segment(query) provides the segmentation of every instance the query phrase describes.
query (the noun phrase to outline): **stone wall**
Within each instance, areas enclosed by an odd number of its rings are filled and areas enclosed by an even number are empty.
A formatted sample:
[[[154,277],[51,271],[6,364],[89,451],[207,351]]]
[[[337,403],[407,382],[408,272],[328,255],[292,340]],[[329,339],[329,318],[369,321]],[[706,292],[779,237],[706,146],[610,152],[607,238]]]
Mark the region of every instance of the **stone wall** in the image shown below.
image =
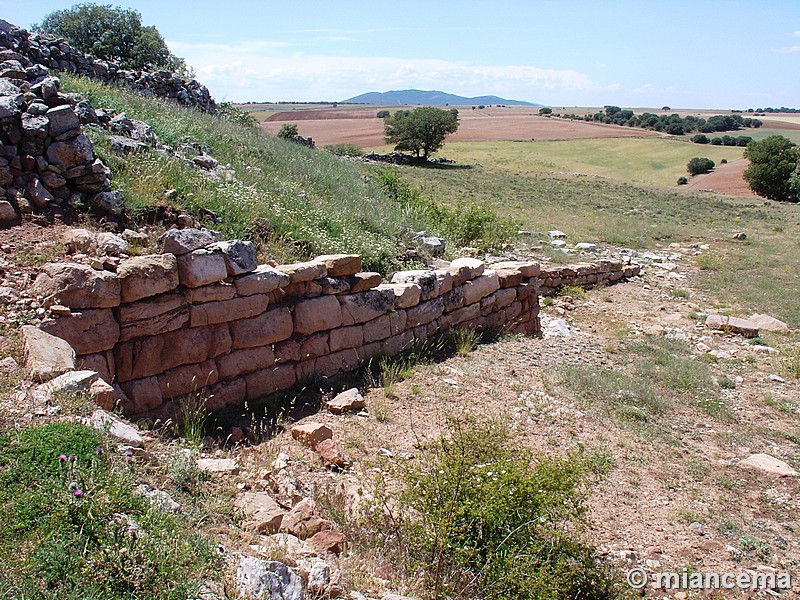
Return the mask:
[[[612,284],[625,278],[629,278],[638,275],[640,271],[640,266],[633,264],[624,265],[615,261],[601,260],[596,263],[579,263],[562,266],[550,266],[542,269],[539,279],[538,292],[539,296],[551,296],[556,295],[562,286],[576,286],[588,289],[595,286]]]
[[[540,333],[538,291],[540,268],[536,262],[501,262],[489,268],[476,258],[454,260],[446,269],[396,272],[391,283],[382,283],[381,274],[361,272],[361,258],[356,255],[325,255],[308,262],[277,266],[257,265],[253,245],[246,241],[217,242],[212,231],[186,229],[167,232],[160,241],[163,253],[121,260],[115,272],[97,270],[80,263],[47,264],[37,278],[33,290],[51,310],[40,328],[71,343],[78,356],[78,368],[96,370],[107,382],[118,384],[125,395],[121,407],[127,416],[170,417],[180,396],[201,391],[212,411],[285,390],[311,375],[331,376],[353,370],[374,356],[395,354],[452,327],[493,328],[536,335]],[[625,275],[621,265],[609,263],[595,268],[595,275],[611,274],[616,281]]]
[[[33,34],[24,29],[0,19],[0,77],[5,70],[22,71],[22,78],[32,81],[47,74],[47,70],[73,73],[114,85],[122,85],[146,96],[164,98],[205,112],[216,113],[216,106],[207,88],[196,81],[184,79],[173,73],[166,71],[148,72],[125,70],[118,63],[96,59],[70,46],[66,41],[47,35]]]

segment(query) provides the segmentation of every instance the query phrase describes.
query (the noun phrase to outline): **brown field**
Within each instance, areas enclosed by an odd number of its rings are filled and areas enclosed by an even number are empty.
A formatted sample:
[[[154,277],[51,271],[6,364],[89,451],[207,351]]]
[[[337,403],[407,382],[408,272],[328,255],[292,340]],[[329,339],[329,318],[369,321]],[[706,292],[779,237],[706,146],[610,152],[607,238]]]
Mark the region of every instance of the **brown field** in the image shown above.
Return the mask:
[[[724,164],[717,165],[713,172],[692,177],[686,188],[694,190],[710,190],[719,193],[735,196],[757,198],[750,189],[742,177],[742,173],[749,165],[749,161],[743,157]]]
[[[658,133],[625,127],[552,119],[538,116],[538,107],[518,107],[511,108],[493,107],[473,110],[468,106],[460,109],[460,125],[458,131],[447,139],[454,142],[463,141],[541,140],[652,136]],[[265,131],[276,134],[282,125],[287,122],[298,123],[300,135],[311,136],[320,148],[329,144],[352,143],[368,149],[384,146],[383,121],[375,116],[380,107],[342,109],[304,109],[277,112],[268,116],[261,124]]]

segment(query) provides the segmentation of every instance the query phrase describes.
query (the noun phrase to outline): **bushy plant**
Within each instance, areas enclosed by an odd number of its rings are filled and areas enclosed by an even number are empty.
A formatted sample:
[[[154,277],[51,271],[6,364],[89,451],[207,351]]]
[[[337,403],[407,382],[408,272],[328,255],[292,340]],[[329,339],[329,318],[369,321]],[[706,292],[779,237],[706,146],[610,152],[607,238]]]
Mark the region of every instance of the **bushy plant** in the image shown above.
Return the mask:
[[[709,158],[701,157],[694,157],[687,164],[687,171],[692,175],[707,173],[715,167],[715,162]]]
[[[684,176],[680,176],[677,181],[677,185],[687,185],[688,183],[688,179]]]
[[[249,112],[235,106],[229,102],[224,102],[217,104],[217,115],[220,117],[243,126],[253,128],[257,127],[258,123],[257,119]]]
[[[424,575],[429,598],[482,598],[503,600],[604,599],[619,597],[622,590],[592,548],[583,542],[580,535],[584,514],[588,466],[580,455],[542,458],[513,446],[505,424],[496,421],[480,422],[468,419],[452,419],[445,436],[424,449],[424,458],[403,474],[404,489],[400,501],[405,518],[402,526],[412,563]]]
[[[347,143],[340,143],[338,144],[325,145],[324,149],[328,152],[337,156],[358,157],[363,156],[365,152],[361,147],[355,144]]]
[[[286,140],[290,140],[298,136],[298,125],[294,123],[285,123],[280,129],[277,135],[280,138]]]

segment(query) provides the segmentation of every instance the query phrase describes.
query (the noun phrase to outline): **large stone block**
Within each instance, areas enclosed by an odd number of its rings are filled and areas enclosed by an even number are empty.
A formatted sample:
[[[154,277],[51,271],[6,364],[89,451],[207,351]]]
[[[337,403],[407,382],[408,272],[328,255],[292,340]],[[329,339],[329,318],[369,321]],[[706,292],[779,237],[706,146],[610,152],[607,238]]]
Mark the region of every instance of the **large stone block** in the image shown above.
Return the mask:
[[[218,302],[209,302],[191,307],[190,318],[190,326],[195,327],[232,321],[253,317],[262,313],[267,309],[268,299],[267,295],[260,294]]]
[[[348,283],[350,287],[350,293],[357,293],[366,291],[375,288],[380,285],[382,281],[382,277],[380,273],[372,272],[360,272],[348,278]]]
[[[158,254],[134,257],[121,261],[117,269],[117,275],[120,281],[121,289],[121,302],[126,303],[134,302],[141,299],[172,291],[178,287],[179,281],[177,259],[173,254]]]
[[[307,262],[301,262],[283,265],[278,265],[276,268],[290,277],[290,284],[307,282],[327,276],[327,269],[324,263],[317,261],[309,261]]]
[[[314,365],[314,369],[316,373],[329,377],[342,373],[350,372],[358,368],[360,361],[358,353],[355,349],[347,349],[317,358]]]
[[[467,305],[477,302],[484,297],[498,290],[500,287],[499,279],[496,272],[492,271],[488,271],[482,275],[465,283],[463,287],[464,297],[464,304]]]
[[[42,382],[47,381],[75,368],[75,353],[71,346],[64,340],[30,325],[24,325],[22,329],[23,347],[27,372],[29,377],[35,381]]]
[[[65,171],[77,166],[93,161],[94,155],[92,143],[86,135],[81,134],[76,137],[67,141],[52,143],[47,149],[47,158],[49,163],[58,167],[61,171]]]
[[[260,265],[253,272],[237,277],[234,282],[238,296],[247,296],[257,294],[267,294],[279,288],[288,286],[290,282],[290,276],[268,265]]]
[[[194,288],[214,283],[225,279],[228,273],[223,254],[203,249],[199,249],[177,257],[180,284],[187,287]]]
[[[470,258],[460,258],[453,261],[447,269],[453,277],[453,285],[458,286],[483,274],[485,267],[484,263],[478,259]]]
[[[530,278],[539,277],[541,270],[539,263],[531,261],[504,261],[490,265],[492,269],[498,271],[515,271],[525,278]]]
[[[313,335],[307,336],[301,338],[288,340],[275,345],[275,353],[277,362],[281,363],[302,361],[324,355],[330,353],[329,338],[328,333],[318,333]]]
[[[121,382],[157,375],[176,367],[189,364],[198,364],[231,351],[231,336],[227,325],[217,325],[203,328],[182,329],[157,336],[118,344],[114,350],[114,357],[117,369],[117,379]]]
[[[246,384],[246,395],[249,400],[255,400],[279,391],[283,391],[289,389],[297,383],[294,365],[284,365],[261,370],[247,375],[244,377]]]
[[[423,302],[416,306],[411,308],[406,311],[407,319],[407,327],[414,327],[430,323],[441,316],[444,312],[444,301],[442,297],[425,302]]]
[[[333,329],[342,325],[342,307],[335,296],[323,296],[298,302],[294,308],[294,329],[296,333],[305,335],[319,331]]]
[[[356,326],[344,327],[332,330],[329,337],[330,350],[333,352],[348,348],[356,348],[361,346],[364,342],[363,326]]]
[[[233,284],[222,282],[196,288],[188,288],[183,291],[185,297],[190,305],[212,302],[221,302],[232,299],[236,296],[237,290]]]
[[[363,325],[364,341],[366,343],[382,340],[388,338],[392,334],[391,321],[391,314],[387,314],[368,322]]]
[[[381,342],[383,353],[389,356],[394,356],[410,348],[414,341],[415,337],[411,331],[406,331],[391,337]]]
[[[263,346],[265,347],[237,350],[217,358],[216,362],[220,378],[224,380],[231,379],[253,372],[266,369],[272,367],[275,362],[275,354],[270,346]]]
[[[111,349],[120,340],[120,328],[114,317],[111,309],[86,309],[79,311],[73,311],[69,315],[45,320],[40,326],[42,330],[65,340],[69,343],[78,355],[92,354]]]
[[[235,321],[230,324],[231,334],[233,341],[233,347],[238,349],[264,346],[288,339],[293,334],[293,322],[291,313],[288,308],[283,307],[277,309],[269,310],[256,317]]]
[[[162,398],[166,400],[192,393],[198,393],[202,396],[204,388],[216,384],[221,378],[214,361],[204,361],[203,363],[188,365],[169,370],[157,377]]]
[[[44,266],[34,282],[32,289],[33,294],[44,296],[47,302],[61,304],[75,309],[92,308],[107,308],[119,306],[121,297],[121,290],[120,281],[114,273],[96,270],[87,265],[75,263],[52,263]]]
[[[100,378],[106,382],[114,383],[116,371],[112,352],[107,351],[94,354],[79,356],[76,360],[76,368],[80,370],[89,370],[97,372]]]
[[[231,276],[241,275],[253,271],[258,267],[258,263],[255,248],[252,242],[239,240],[231,240],[214,243],[207,247],[210,250],[220,252],[224,258],[228,275]]]
[[[178,256],[192,252],[205,247],[218,241],[219,237],[217,232],[203,228],[203,229],[186,228],[181,230],[175,229],[168,230],[158,238],[157,243],[160,250],[165,253],[170,253]]]
[[[247,398],[247,387],[244,378],[237,378],[232,380],[219,383],[209,388],[206,398],[206,409],[212,411],[217,411],[225,408],[241,406]]]
[[[348,326],[366,322],[381,316],[394,309],[395,301],[395,294],[393,290],[387,289],[376,289],[360,293],[338,296],[342,311],[342,325]]]
[[[338,294],[344,294],[350,292],[351,289],[350,284],[348,279],[341,277],[336,277],[328,276],[309,283],[311,284],[319,286],[321,294],[329,295]]]
[[[120,341],[126,341],[137,338],[162,334],[179,329],[189,320],[189,308],[183,295],[179,293],[171,293],[120,306],[117,310],[117,315],[120,325]]]
[[[393,283],[391,284],[383,284],[377,287],[378,290],[391,290],[394,294],[395,298],[394,307],[400,309],[404,309],[414,306],[419,303],[422,291],[421,287],[416,283]]]
[[[335,254],[331,255],[326,255],[318,256],[314,261],[324,263],[327,269],[328,276],[339,277],[354,275],[360,272],[362,267],[362,259],[360,255],[354,254]]]
[[[420,300],[423,301],[431,299],[439,295],[439,276],[432,270],[413,270],[411,271],[403,271],[395,273],[392,278],[392,283],[399,284],[405,284],[412,283],[418,285],[421,290],[421,295]]]
[[[162,405],[163,399],[158,381],[156,377],[150,377],[131,381],[123,382],[120,386],[127,398],[121,402],[122,412],[128,416],[142,414],[155,409]]]

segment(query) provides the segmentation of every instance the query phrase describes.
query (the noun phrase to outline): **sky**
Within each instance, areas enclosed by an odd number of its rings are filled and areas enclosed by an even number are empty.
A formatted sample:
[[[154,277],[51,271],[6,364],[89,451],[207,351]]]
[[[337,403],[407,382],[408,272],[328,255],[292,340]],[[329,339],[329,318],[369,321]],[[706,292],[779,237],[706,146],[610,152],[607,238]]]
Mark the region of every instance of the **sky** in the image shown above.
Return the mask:
[[[119,0],[119,5],[140,11],[144,25],[156,25],[173,53],[185,59],[218,101],[341,101],[366,92],[405,89],[439,90],[465,96],[493,95],[553,106],[603,106],[743,109],[770,106],[800,107],[800,0],[760,0],[629,1],[537,0],[405,0],[397,3],[380,0],[275,1]],[[47,0],[0,0],[0,18],[28,28],[53,10],[67,8],[75,3]]]

